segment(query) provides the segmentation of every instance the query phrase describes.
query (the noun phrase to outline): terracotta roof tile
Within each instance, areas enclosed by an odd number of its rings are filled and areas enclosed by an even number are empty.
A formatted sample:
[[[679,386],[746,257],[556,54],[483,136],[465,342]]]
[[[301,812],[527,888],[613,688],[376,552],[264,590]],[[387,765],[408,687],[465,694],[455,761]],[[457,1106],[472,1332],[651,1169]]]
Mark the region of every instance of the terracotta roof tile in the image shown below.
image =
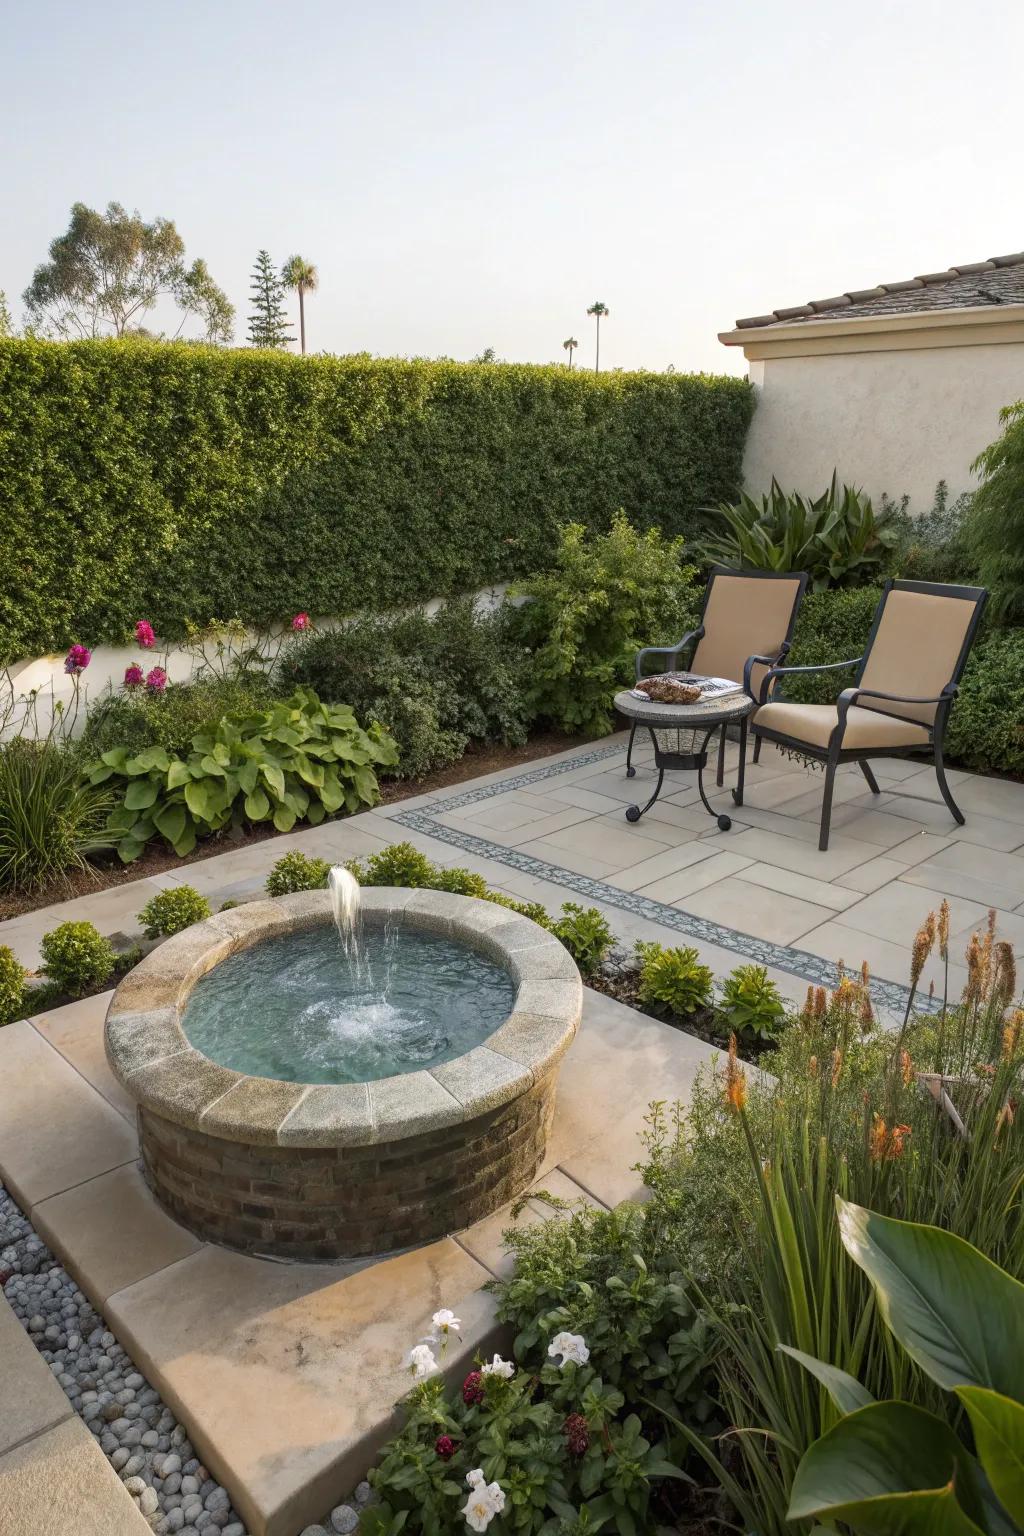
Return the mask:
[[[770,314],[743,318],[736,321],[736,328],[762,328],[776,324],[821,320],[834,315],[846,319],[891,314],[939,311],[950,309],[1006,304],[1024,304],[1024,251],[975,262],[897,282],[883,283],[872,289],[853,290],[840,295],[774,311]]]

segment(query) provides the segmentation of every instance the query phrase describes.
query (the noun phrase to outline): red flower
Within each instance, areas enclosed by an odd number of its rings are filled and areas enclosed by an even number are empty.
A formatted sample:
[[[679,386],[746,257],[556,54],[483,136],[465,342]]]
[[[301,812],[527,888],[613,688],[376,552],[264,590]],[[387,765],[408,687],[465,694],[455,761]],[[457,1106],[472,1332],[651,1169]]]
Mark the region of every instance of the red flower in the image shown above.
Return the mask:
[[[64,665],[64,671],[70,675],[77,676],[91,663],[91,651],[82,644],[73,644],[69,650]]]
[[[300,612],[294,616],[291,622],[291,630],[300,632],[307,630],[310,626],[310,622],[309,615],[305,612]]]
[[[151,649],[156,645],[156,638],[154,630],[148,621],[140,620],[135,627],[135,633],[138,643],[145,649]]]
[[[166,671],[162,667],[156,666],[146,675],[145,684],[148,690],[154,693],[160,693],[164,691],[167,685],[168,679]]]
[[[129,689],[141,686],[145,680],[143,669],[139,664],[134,663],[126,668],[124,675],[124,686]]]
[[[457,1448],[457,1444],[450,1436],[443,1434],[437,1438],[435,1445],[435,1453],[443,1460],[448,1462],[455,1453]]]
[[[470,1406],[481,1403],[485,1397],[482,1374],[478,1371],[471,1371],[464,1380],[462,1391],[463,1399],[465,1404]]]

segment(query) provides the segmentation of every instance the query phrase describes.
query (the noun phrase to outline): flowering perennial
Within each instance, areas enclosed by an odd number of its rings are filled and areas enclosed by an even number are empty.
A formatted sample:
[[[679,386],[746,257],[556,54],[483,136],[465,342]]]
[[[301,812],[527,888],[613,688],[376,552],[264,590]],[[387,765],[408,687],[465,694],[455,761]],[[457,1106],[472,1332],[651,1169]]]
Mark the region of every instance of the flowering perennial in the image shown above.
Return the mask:
[[[411,1349],[407,1361],[407,1367],[414,1379],[420,1379],[435,1372],[438,1368],[437,1360],[429,1344],[418,1344]]]
[[[435,1451],[439,1458],[445,1461],[450,1460],[455,1453],[457,1448],[457,1442],[446,1434],[439,1435],[435,1442]]]
[[[515,1374],[515,1366],[512,1362],[504,1360],[497,1352],[490,1363],[484,1363],[481,1368],[481,1376],[496,1376],[508,1380]]]
[[[130,689],[142,686],[145,680],[145,675],[142,667],[137,663],[132,663],[125,669],[124,678],[124,687]]]
[[[562,1369],[569,1363],[580,1365],[586,1364],[589,1359],[589,1349],[583,1336],[564,1331],[559,1333],[549,1342],[547,1354],[552,1357],[562,1356],[558,1363]]]
[[[567,1448],[570,1454],[578,1457],[584,1455],[589,1447],[590,1439],[588,1422],[582,1414],[572,1413],[565,1418],[563,1429]]]
[[[73,644],[69,650],[64,665],[64,669],[67,674],[74,676],[78,675],[87,668],[91,660],[91,651],[82,644]]]
[[[143,649],[153,649],[156,644],[156,635],[152,626],[147,620],[139,620],[135,626],[135,632],[136,640]]]
[[[432,1320],[433,1333],[431,1342],[446,1342],[450,1333],[458,1333],[461,1327],[461,1320],[449,1309],[445,1308],[438,1311],[433,1315]]]
[[[291,619],[291,628],[293,631],[300,632],[308,630],[311,626],[311,622],[309,616],[306,612],[299,612]]]
[[[477,1370],[469,1372],[463,1383],[462,1394],[464,1403],[468,1406],[473,1406],[484,1401],[484,1393],[482,1373]]]
[[[505,1505],[505,1495],[498,1482],[485,1483],[483,1469],[477,1468],[467,1474],[466,1481],[470,1488],[470,1495],[462,1511],[469,1527],[476,1532],[485,1532],[493,1518],[503,1510]]]
[[[166,671],[161,666],[156,666],[146,675],[145,682],[147,689],[154,693],[162,693],[166,688],[168,680]]]

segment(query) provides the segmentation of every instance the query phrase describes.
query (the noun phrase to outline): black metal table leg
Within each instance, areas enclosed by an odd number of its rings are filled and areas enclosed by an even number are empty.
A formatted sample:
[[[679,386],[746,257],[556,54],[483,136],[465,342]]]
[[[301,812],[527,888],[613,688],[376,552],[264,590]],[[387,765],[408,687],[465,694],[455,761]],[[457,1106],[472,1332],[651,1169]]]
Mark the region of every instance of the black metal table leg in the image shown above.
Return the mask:
[[[703,775],[704,760],[698,768],[698,791],[703,804],[708,813],[717,819],[717,824],[720,830],[725,831],[729,830],[732,825],[731,817],[724,813],[716,813],[708,799],[703,784]],[[719,728],[724,731],[724,725],[712,727],[706,735],[700,755],[701,759],[706,760],[707,748],[711,738]]]
[[[664,767],[658,764],[658,779],[653,793],[646,804],[642,808],[634,804],[626,808],[626,819],[631,822],[637,822],[643,814],[652,807],[658,797],[663,784],[665,771]],[[655,750],[656,764],[658,756],[657,741],[653,729],[649,729],[652,743]]]

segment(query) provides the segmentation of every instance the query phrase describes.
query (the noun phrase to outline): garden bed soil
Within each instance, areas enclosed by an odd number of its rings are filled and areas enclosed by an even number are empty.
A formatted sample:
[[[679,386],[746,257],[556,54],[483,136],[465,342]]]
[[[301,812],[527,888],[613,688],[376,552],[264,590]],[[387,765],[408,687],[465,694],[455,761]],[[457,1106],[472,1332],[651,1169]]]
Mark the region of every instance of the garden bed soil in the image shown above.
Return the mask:
[[[270,823],[250,825],[242,831],[219,834],[203,841],[191,854],[181,859],[164,845],[155,846],[130,864],[123,864],[113,852],[83,870],[32,894],[17,891],[0,894],[0,921],[104,889],[139,880],[282,835]],[[491,744],[469,749],[459,761],[415,780],[384,780],[380,786],[380,804],[388,805],[561,752],[580,744],[580,738],[557,732],[544,732],[531,737],[523,746],[514,748]]]
[[[587,976],[585,984],[592,989],[605,994],[637,1011],[723,1050],[728,1050],[730,1034],[713,1008],[702,1009],[683,1019],[641,1000],[639,993],[640,974],[638,970],[613,975],[603,972]],[[774,1049],[772,1042],[751,1042],[737,1039],[737,1053],[740,1059],[755,1065],[762,1056]]]

